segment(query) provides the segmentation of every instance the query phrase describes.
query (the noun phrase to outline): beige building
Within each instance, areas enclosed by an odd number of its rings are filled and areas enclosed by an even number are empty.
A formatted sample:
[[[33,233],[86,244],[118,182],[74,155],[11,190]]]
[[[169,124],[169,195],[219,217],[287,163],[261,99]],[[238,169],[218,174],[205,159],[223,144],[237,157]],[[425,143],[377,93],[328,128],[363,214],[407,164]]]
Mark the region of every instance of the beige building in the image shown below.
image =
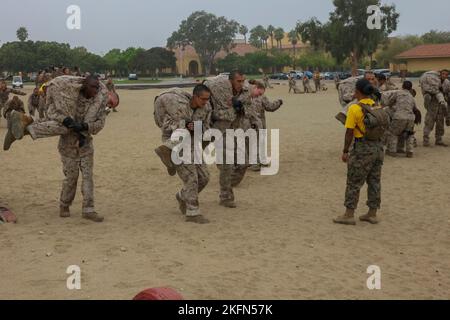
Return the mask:
[[[180,47],[174,50],[177,61],[176,64],[176,73],[185,75],[186,76],[193,76],[205,73],[203,72],[200,60],[195,50],[192,46],[187,46],[183,48]],[[293,56],[295,50],[295,55],[297,58],[302,54],[310,47],[309,44],[304,44],[300,39],[295,47],[290,43],[287,32],[281,42],[281,47],[278,47],[275,39],[273,39],[273,47],[278,49]],[[234,43],[234,47],[228,52],[222,51],[217,54],[216,59],[224,58],[229,53],[236,53],[241,56],[258,51],[259,49],[247,43],[243,40],[236,39]],[[270,38],[268,40],[268,50],[272,49],[272,42]],[[288,71],[292,68],[287,66],[285,71]]]
[[[404,68],[409,72],[426,71],[433,70],[450,69],[450,43],[446,44],[441,44],[421,45],[406,51],[396,56],[397,60],[404,61]],[[394,65],[394,69],[396,68]]]

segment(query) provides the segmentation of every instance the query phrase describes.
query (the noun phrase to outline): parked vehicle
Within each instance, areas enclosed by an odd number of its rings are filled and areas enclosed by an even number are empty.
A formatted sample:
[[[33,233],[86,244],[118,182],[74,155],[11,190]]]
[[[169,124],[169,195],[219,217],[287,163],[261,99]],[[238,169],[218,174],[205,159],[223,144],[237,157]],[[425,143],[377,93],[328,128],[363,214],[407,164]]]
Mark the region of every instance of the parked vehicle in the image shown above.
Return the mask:
[[[129,80],[138,80],[138,78],[137,74],[129,74],[128,79]]]
[[[23,81],[21,76],[13,76],[12,85],[13,89],[16,88],[23,88]]]
[[[293,77],[295,79],[302,79],[304,74],[304,73],[300,71],[293,70],[289,72],[289,76]]]
[[[270,79],[275,80],[288,80],[288,75],[284,73],[275,73],[277,74],[273,74],[269,76]]]
[[[376,74],[382,74],[386,76],[387,78],[391,77],[391,73],[389,69],[376,69],[372,71]]]

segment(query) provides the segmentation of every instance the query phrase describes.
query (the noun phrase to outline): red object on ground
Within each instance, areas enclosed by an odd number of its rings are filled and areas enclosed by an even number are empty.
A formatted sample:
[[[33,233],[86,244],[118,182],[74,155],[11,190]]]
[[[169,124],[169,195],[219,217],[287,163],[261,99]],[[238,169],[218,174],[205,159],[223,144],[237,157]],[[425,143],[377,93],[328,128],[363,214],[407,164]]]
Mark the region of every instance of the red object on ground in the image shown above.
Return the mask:
[[[0,220],[7,223],[15,223],[17,222],[17,218],[14,213],[7,208],[5,207],[0,207]]]
[[[173,289],[169,288],[151,288],[143,291],[136,295],[133,299],[134,300],[170,300],[174,301],[183,300],[185,299],[177,292]]]
[[[110,91],[108,94],[108,105],[110,108],[114,108],[118,107],[119,103],[120,103],[120,99],[117,93]]]

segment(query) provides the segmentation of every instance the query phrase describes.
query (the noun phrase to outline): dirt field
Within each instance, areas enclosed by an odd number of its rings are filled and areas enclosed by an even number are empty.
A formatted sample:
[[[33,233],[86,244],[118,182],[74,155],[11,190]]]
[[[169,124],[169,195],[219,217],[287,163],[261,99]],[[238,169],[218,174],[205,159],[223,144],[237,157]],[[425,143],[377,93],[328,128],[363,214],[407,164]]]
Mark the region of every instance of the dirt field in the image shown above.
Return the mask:
[[[189,299],[450,299],[450,207],[449,196],[450,148],[418,148],[414,159],[386,159],[382,177],[383,197],[380,226],[358,223],[356,227],[334,225],[331,218],[343,212],[346,167],[340,160],[344,137],[344,129],[333,117],[339,109],[336,90],[329,84],[329,92],[313,95],[288,95],[286,84],[267,91],[270,98],[283,98],[285,103],[280,111],[268,115],[268,127],[280,129],[280,172],[277,176],[263,177],[251,171],[235,193],[238,209],[225,209],[218,205],[218,170],[210,166],[211,182],[200,198],[202,211],[212,222],[207,225],[187,224],[179,212],[174,195],[181,186],[179,177],[169,177],[153,150],[160,142],[160,133],[153,120],[153,100],[159,90],[119,91],[121,98],[120,112],[109,115],[106,127],[94,140],[96,148],[95,162],[96,209],[107,218],[103,224],[95,224],[81,219],[81,193],[77,194],[70,219],[64,220],[58,217],[58,200],[63,176],[55,138],[32,142],[29,137],[14,144],[9,152],[0,151],[2,184],[0,196],[16,213],[20,219],[17,225],[0,225],[0,299],[130,299],[142,289],[161,286],[171,286]],[[66,288],[66,270],[69,265],[81,266],[82,289],[71,291]],[[374,264],[381,268],[381,290],[370,290],[366,287],[367,267]],[[361,194],[359,215],[365,213],[366,189]],[[5,120],[2,118],[0,133],[2,141],[5,133]],[[420,146],[422,142],[422,126],[417,133]],[[446,133],[445,141],[450,144],[450,134]]]

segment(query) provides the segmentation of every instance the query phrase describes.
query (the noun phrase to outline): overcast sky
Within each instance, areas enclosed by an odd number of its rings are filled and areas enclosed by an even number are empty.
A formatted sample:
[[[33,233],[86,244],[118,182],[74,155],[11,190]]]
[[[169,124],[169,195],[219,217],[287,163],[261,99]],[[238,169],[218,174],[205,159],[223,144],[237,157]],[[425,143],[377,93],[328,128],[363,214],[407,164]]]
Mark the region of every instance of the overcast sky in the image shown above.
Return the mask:
[[[31,41],[41,40],[67,42],[74,46],[83,46],[96,53],[103,54],[113,48],[124,49],[131,46],[149,48],[155,46],[165,46],[166,40],[178,27],[180,22],[195,10],[203,10],[235,20],[251,28],[259,24],[266,26],[269,24],[289,30],[293,28],[298,20],[304,20],[314,16],[323,21],[327,20],[329,12],[333,10],[332,0],[161,0],[30,0],[0,0],[0,45],[8,41],[16,40],[16,29],[22,25],[28,29]],[[383,0],[383,3],[394,3],[397,7],[397,11],[401,14],[399,27],[395,35],[414,34],[422,34],[432,29],[450,31],[450,0]],[[81,9],[81,30],[69,30],[66,26],[66,21],[69,16],[66,12],[69,5],[78,5]]]

